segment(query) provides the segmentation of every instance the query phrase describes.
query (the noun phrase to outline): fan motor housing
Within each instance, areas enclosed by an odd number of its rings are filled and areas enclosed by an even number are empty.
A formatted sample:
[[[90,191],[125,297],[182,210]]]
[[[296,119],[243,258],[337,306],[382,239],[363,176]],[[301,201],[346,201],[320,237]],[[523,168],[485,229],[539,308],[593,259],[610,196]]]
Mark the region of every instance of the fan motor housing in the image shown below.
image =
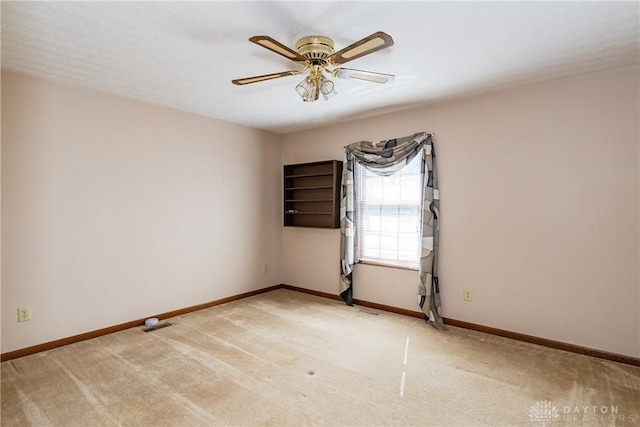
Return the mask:
[[[310,60],[311,62],[326,63],[328,57],[334,53],[334,44],[333,40],[324,36],[315,35],[304,37],[298,40],[296,44],[296,48],[299,54]]]

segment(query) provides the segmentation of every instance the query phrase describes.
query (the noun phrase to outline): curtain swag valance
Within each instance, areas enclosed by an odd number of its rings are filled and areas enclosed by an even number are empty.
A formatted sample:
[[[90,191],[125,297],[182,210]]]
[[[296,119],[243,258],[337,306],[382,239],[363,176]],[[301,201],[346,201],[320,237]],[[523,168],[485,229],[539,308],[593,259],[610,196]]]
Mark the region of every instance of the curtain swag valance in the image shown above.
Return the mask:
[[[438,236],[439,226],[439,196],[435,162],[435,151],[433,147],[432,134],[421,132],[409,136],[376,142],[362,141],[356,142],[345,147],[345,154],[341,190],[340,218],[341,230],[341,260],[340,295],[347,304],[353,305],[353,271],[356,261],[356,252],[354,174],[355,161],[361,164],[373,173],[383,176],[390,176],[403,168],[422,150],[423,195],[421,214],[421,249],[418,288],[418,303],[427,320],[439,329],[445,329],[441,315],[441,307],[437,269]]]
[[[363,164],[369,170],[381,176],[389,176],[400,170],[414,158],[420,151],[426,141],[431,138],[431,135],[423,132],[414,135],[378,142],[361,141],[348,145],[345,149],[346,153],[353,155],[358,163]]]

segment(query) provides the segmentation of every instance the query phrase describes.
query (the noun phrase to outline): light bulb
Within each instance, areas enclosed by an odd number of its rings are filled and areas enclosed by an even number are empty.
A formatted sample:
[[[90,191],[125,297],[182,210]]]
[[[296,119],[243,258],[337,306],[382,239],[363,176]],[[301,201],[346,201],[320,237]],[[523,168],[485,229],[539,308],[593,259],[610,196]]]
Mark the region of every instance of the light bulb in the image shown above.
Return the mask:
[[[301,98],[306,102],[312,102],[315,100],[315,96],[317,88],[313,81],[308,77],[301,82],[296,86],[296,91]]]
[[[325,100],[328,100],[337,94],[334,88],[334,83],[323,75],[318,77],[318,85],[323,96]]]

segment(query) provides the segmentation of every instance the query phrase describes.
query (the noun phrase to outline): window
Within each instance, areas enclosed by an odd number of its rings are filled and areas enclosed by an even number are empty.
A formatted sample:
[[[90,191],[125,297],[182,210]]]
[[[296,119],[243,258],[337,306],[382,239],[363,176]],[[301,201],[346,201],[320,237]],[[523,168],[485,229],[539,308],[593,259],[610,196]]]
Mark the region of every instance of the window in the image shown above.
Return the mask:
[[[420,252],[420,229],[422,193],[421,153],[394,175],[386,177],[379,176],[369,171],[362,165],[356,162],[355,170],[356,216],[356,228],[359,261],[418,269]]]

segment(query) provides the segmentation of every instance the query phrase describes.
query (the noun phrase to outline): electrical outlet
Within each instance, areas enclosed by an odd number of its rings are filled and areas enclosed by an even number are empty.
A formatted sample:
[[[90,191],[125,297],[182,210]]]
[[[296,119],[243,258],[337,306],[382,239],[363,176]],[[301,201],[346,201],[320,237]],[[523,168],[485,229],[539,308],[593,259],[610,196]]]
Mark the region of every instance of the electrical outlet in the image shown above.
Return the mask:
[[[470,288],[464,288],[463,291],[463,297],[464,301],[469,301],[469,302],[473,301],[473,290]]]
[[[18,322],[23,322],[31,320],[31,308],[28,306],[20,306],[22,307],[18,307]]]
[[[265,274],[269,272],[269,265],[265,263],[264,265],[263,263],[263,273]]]

